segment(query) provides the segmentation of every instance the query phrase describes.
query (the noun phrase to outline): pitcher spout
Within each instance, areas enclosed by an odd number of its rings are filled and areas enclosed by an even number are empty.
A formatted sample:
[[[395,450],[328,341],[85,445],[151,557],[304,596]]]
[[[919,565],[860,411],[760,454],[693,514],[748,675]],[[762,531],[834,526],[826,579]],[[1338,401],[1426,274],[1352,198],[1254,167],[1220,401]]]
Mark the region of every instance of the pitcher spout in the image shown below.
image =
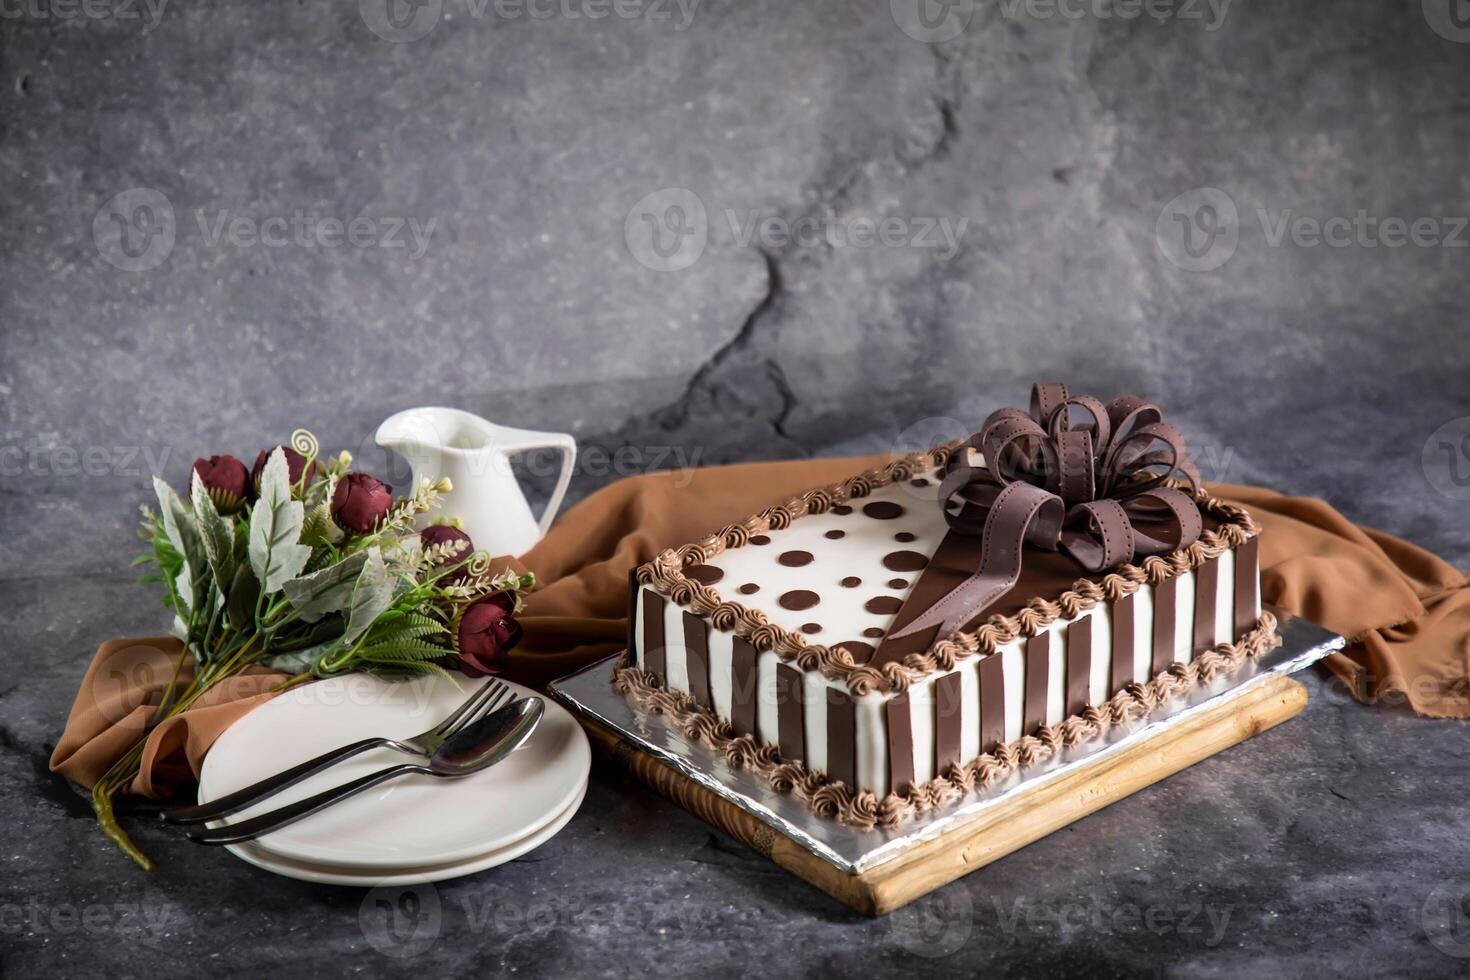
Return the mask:
[[[402,411],[381,422],[374,439],[380,446],[396,452],[413,462],[436,458],[449,449],[478,449],[484,440],[481,430],[484,424],[479,418],[461,410],[435,407],[431,408],[415,408]]]

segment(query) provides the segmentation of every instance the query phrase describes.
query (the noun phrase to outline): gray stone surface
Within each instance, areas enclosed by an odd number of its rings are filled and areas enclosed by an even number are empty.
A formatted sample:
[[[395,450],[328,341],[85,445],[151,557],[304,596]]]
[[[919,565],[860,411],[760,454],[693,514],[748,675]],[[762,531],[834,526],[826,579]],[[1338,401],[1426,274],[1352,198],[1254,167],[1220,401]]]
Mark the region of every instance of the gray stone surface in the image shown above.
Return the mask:
[[[95,4],[0,3],[0,589],[7,667],[0,679],[0,972],[10,975],[509,974],[831,974],[920,969],[927,975],[1463,975],[1470,929],[1436,911],[1470,902],[1464,726],[1353,703],[1320,683],[1305,716],[1075,825],[881,922],[866,922],[615,774],[599,770],[581,813],[555,841],[511,865],[439,888],[439,913],[385,945],[376,895],[277,880],[133,821],[162,870],[139,875],[98,837],[84,801],[44,765],[79,677],[101,637],[158,630],[163,617],[126,567],[150,470],[177,481],[200,452],[252,453],[300,424],[401,480],[369,440],[377,421],[405,405],[451,402],[512,424],[573,431],[586,449],[574,492],[675,458],[698,462],[878,450],[957,433],[1044,376],[1103,393],[1134,389],[1165,403],[1199,449],[1206,475],[1323,496],[1348,514],[1470,563],[1462,470],[1470,467],[1466,255],[1469,31],[1456,27],[1446,2],[1154,5],[1168,16],[1127,19],[1112,7],[962,0],[920,22],[910,1],[535,6],[428,0],[397,39],[378,2]],[[887,220],[896,245],[832,244],[864,219]],[[292,228],[296,216],[359,223],[359,245],[326,226]],[[1317,245],[1298,219],[1347,219]],[[527,475],[544,491],[551,461],[533,457]]]

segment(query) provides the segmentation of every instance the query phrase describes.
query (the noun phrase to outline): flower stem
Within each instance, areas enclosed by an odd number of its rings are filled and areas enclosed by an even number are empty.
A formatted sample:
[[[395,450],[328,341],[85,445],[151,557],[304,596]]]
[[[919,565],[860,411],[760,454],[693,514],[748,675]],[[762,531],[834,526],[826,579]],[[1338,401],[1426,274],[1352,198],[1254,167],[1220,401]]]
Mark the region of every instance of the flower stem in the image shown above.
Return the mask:
[[[118,846],[125,854],[145,871],[154,871],[155,865],[132,841],[117,822],[114,814],[113,799],[122,788],[130,783],[139,770],[139,765],[147,738],[146,733],[120,758],[94,786],[92,793],[93,808],[104,834]]]
[[[94,785],[92,792],[93,809],[104,834],[145,871],[154,871],[154,864],[133,842],[117,822],[114,809],[114,797],[128,786],[140,771],[140,764],[149,735],[157,724],[186,710],[217,683],[242,670],[250,661],[246,655],[263,634],[256,633],[234,652],[226,662],[207,668],[189,684],[173,705],[160,704],[161,712],[148,729],[107,771]]]
[[[293,676],[272,688],[272,693],[277,693],[282,692],[291,688],[298,684],[315,679],[314,675],[310,671]]]
[[[167,687],[154,714],[154,718],[150,721],[150,725],[156,724],[165,717],[178,682],[184,662],[190,654],[189,646],[185,645],[181,651],[179,658],[175,665]]]

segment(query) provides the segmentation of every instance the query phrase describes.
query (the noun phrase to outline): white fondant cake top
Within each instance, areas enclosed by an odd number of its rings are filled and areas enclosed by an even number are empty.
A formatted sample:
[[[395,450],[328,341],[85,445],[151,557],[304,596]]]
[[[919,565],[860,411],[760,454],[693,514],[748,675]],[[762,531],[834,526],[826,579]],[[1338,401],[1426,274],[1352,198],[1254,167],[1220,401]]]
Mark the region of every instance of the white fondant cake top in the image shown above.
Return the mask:
[[[928,560],[948,530],[937,503],[938,475],[933,471],[909,481],[899,481],[824,513],[806,516],[745,546],[728,549],[711,558],[707,565],[722,573],[712,585],[722,597],[762,612],[771,624],[806,635],[811,642],[832,646],[848,640],[877,645],[881,635],[865,635],[865,631],[885,631],[922,571],[916,555]],[[814,593],[817,603],[805,608],[789,608],[799,604],[788,594],[802,592]],[[695,579],[701,572],[686,570]],[[899,568],[885,567],[885,559]]]

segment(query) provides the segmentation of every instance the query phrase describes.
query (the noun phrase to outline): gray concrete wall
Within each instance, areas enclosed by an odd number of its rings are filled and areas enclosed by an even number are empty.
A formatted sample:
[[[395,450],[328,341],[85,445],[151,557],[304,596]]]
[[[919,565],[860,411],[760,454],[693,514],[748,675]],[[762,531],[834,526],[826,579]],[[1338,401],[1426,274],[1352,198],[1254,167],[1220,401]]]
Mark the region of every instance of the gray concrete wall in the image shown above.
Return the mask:
[[[1463,727],[1358,704],[1314,675],[1307,714],[1085,820],[880,922],[863,920],[603,766],[580,813],[555,841],[509,866],[439,886],[433,942],[415,957],[383,938],[381,894],[288,882],[195,847],[139,815],[127,823],[162,869],[143,877],[100,837],[86,801],[46,767],[78,680],[100,638],[158,632],[164,614],[126,566],[151,469],[180,484],[197,454],[253,454],[303,425],[395,482],[406,476],[369,443],[381,418],[416,403],[454,403],[507,423],[572,431],[584,445],[577,495],[625,473],[656,465],[889,449],[959,434],[1045,377],[1105,395],[1132,390],[1162,402],[1194,443],[1205,475],[1324,496],[1348,513],[1470,563],[1469,276],[1470,33],[1444,0],[1342,0],[1336,4],[1151,0],[1147,9],[1016,0],[834,2],[525,0],[425,0],[390,22],[385,1],[0,0],[0,692],[0,973],[92,976],[295,973],[645,976],[694,962],[711,975],[919,972],[924,975],[1449,976],[1464,973],[1467,899]],[[527,474],[544,493],[551,461],[536,457]]]
[[[111,557],[124,545],[150,457],[179,479],[197,453],[253,450],[306,424],[328,445],[362,446],[381,417],[404,406],[448,401],[512,424],[571,430],[588,447],[624,448],[623,469],[668,463],[667,446],[703,462],[884,447],[925,417],[970,425],[1044,376],[1103,394],[1135,389],[1162,402],[1202,448],[1206,474],[1325,494],[1354,513],[1465,557],[1470,539],[1452,520],[1464,503],[1436,492],[1420,471],[1421,450],[1439,424],[1468,414],[1467,254],[1469,114],[1463,96],[1470,46],[1414,3],[1162,5],[1159,19],[1018,0],[919,9],[914,3],[639,3],[587,7],[433,0],[390,24],[381,4],[163,3],[69,9],[35,0],[0,16],[0,386],[6,459],[0,475],[8,557],[74,571],[95,553],[45,547],[57,527],[85,524]],[[1356,219],[1343,244],[1315,243],[1298,220]],[[1384,219],[1423,220],[1421,244],[1382,245]],[[595,451],[577,476],[579,494],[609,478]]]

